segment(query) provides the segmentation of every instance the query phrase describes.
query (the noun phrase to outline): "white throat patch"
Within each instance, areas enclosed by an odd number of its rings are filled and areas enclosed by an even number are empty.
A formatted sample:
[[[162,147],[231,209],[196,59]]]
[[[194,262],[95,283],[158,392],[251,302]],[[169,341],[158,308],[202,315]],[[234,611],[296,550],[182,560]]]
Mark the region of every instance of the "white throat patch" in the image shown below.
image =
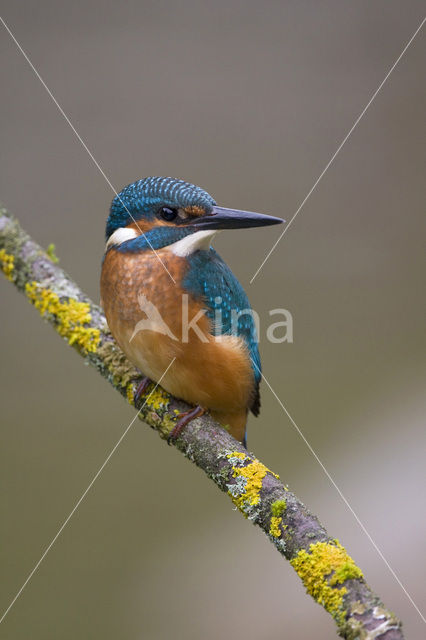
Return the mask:
[[[202,249],[206,250],[210,248],[212,238],[218,233],[218,230],[203,230],[191,234],[165,248],[171,251],[176,255],[180,257],[185,257],[197,251]]]
[[[109,238],[106,244],[105,251],[110,247],[119,245],[128,240],[136,238],[139,234],[133,229],[123,227],[125,228],[119,228],[115,230]]]

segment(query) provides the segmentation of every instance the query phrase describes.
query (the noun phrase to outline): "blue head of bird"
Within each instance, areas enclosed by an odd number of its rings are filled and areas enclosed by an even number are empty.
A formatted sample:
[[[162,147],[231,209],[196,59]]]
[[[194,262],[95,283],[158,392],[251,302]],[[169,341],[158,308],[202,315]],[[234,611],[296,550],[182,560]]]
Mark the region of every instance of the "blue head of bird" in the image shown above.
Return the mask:
[[[205,191],[199,187],[181,180],[167,177],[148,177],[128,185],[113,199],[106,227],[107,246],[115,246],[124,250],[142,251],[144,249],[160,249],[175,243],[197,233],[197,240],[207,239],[219,230],[264,226],[282,223],[282,219],[267,215],[245,211],[218,207],[212,197]],[[138,242],[129,243],[125,241],[138,237]]]

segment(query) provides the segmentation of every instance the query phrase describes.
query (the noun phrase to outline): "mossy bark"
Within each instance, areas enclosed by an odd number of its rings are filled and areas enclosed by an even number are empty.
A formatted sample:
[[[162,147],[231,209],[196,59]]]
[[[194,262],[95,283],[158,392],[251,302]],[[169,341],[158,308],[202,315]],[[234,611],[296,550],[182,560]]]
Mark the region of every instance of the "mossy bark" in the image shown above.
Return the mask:
[[[279,479],[207,414],[192,422],[181,432],[174,445],[190,460],[203,470],[221,490],[227,493],[243,515],[262,529],[277,549],[291,564],[301,578],[307,590],[334,618],[341,636],[350,640],[357,638],[368,640],[399,640],[403,638],[401,624],[370,589],[361,572],[338,541],[331,537],[317,519],[296,496]],[[140,374],[126,358],[108,330],[102,309],[91,301],[60,267],[52,250],[46,252],[23,231],[17,220],[4,209],[0,209],[0,267],[6,276],[29,300],[66,341],[73,347],[132,404],[134,391]],[[176,422],[179,413],[188,409],[187,405],[160,388],[153,391],[152,385],[141,400],[145,402],[139,417],[166,439]]]

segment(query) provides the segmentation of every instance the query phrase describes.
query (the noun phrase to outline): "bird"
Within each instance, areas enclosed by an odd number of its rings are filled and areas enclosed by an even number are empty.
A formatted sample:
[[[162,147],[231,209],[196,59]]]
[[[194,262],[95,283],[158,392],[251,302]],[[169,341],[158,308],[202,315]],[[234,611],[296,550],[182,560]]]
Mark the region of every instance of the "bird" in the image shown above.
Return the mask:
[[[261,367],[257,330],[247,295],[232,271],[211,245],[213,237],[222,230],[265,226],[283,223],[281,218],[258,213],[220,207],[204,189],[181,179],[153,176],[129,184],[113,199],[106,225],[106,244],[101,273],[101,302],[110,331],[122,350],[143,376],[135,394],[135,406],[151,381],[159,384],[169,393],[191,405],[193,409],[180,415],[171,437],[175,439],[189,422],[206,411],[246,447],[246,427],[249,410],[257,417],[260,410]]]

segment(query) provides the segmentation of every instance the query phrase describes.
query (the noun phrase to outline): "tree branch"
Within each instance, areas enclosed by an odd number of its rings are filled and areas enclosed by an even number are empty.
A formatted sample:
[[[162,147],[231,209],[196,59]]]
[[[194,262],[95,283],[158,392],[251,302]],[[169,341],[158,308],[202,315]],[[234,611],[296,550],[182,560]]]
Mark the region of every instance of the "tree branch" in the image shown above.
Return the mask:
[[[330,537],[325,529],[298,498],[281,483],[278,476],[269,470],[209,416],[205,415],[188,424],[174,445],[190,460],[200,467],[217,486],[228,495],[244,516],[262,529],[282,556],[288,559],[302,580],[309,594],[332,615],[342,638],[372,640],[399,640],[403,638],[401,624],[366,584],[361,571],[336,539]],[[19,289],[66,341],[118,391],[132,404],[137,379],[141,375],[126,358],[109,332],[102,310],[90,300],[59,266],[51,247],[47,253],[24,232],[17,221],[4,209],[0,209],[0,265],[6,277]],[[143,399],[147,402],[140,412],[140,418],[166,439],[175,424],[177,414],[189,407],[159,387],[150,396],[151,386]]]

